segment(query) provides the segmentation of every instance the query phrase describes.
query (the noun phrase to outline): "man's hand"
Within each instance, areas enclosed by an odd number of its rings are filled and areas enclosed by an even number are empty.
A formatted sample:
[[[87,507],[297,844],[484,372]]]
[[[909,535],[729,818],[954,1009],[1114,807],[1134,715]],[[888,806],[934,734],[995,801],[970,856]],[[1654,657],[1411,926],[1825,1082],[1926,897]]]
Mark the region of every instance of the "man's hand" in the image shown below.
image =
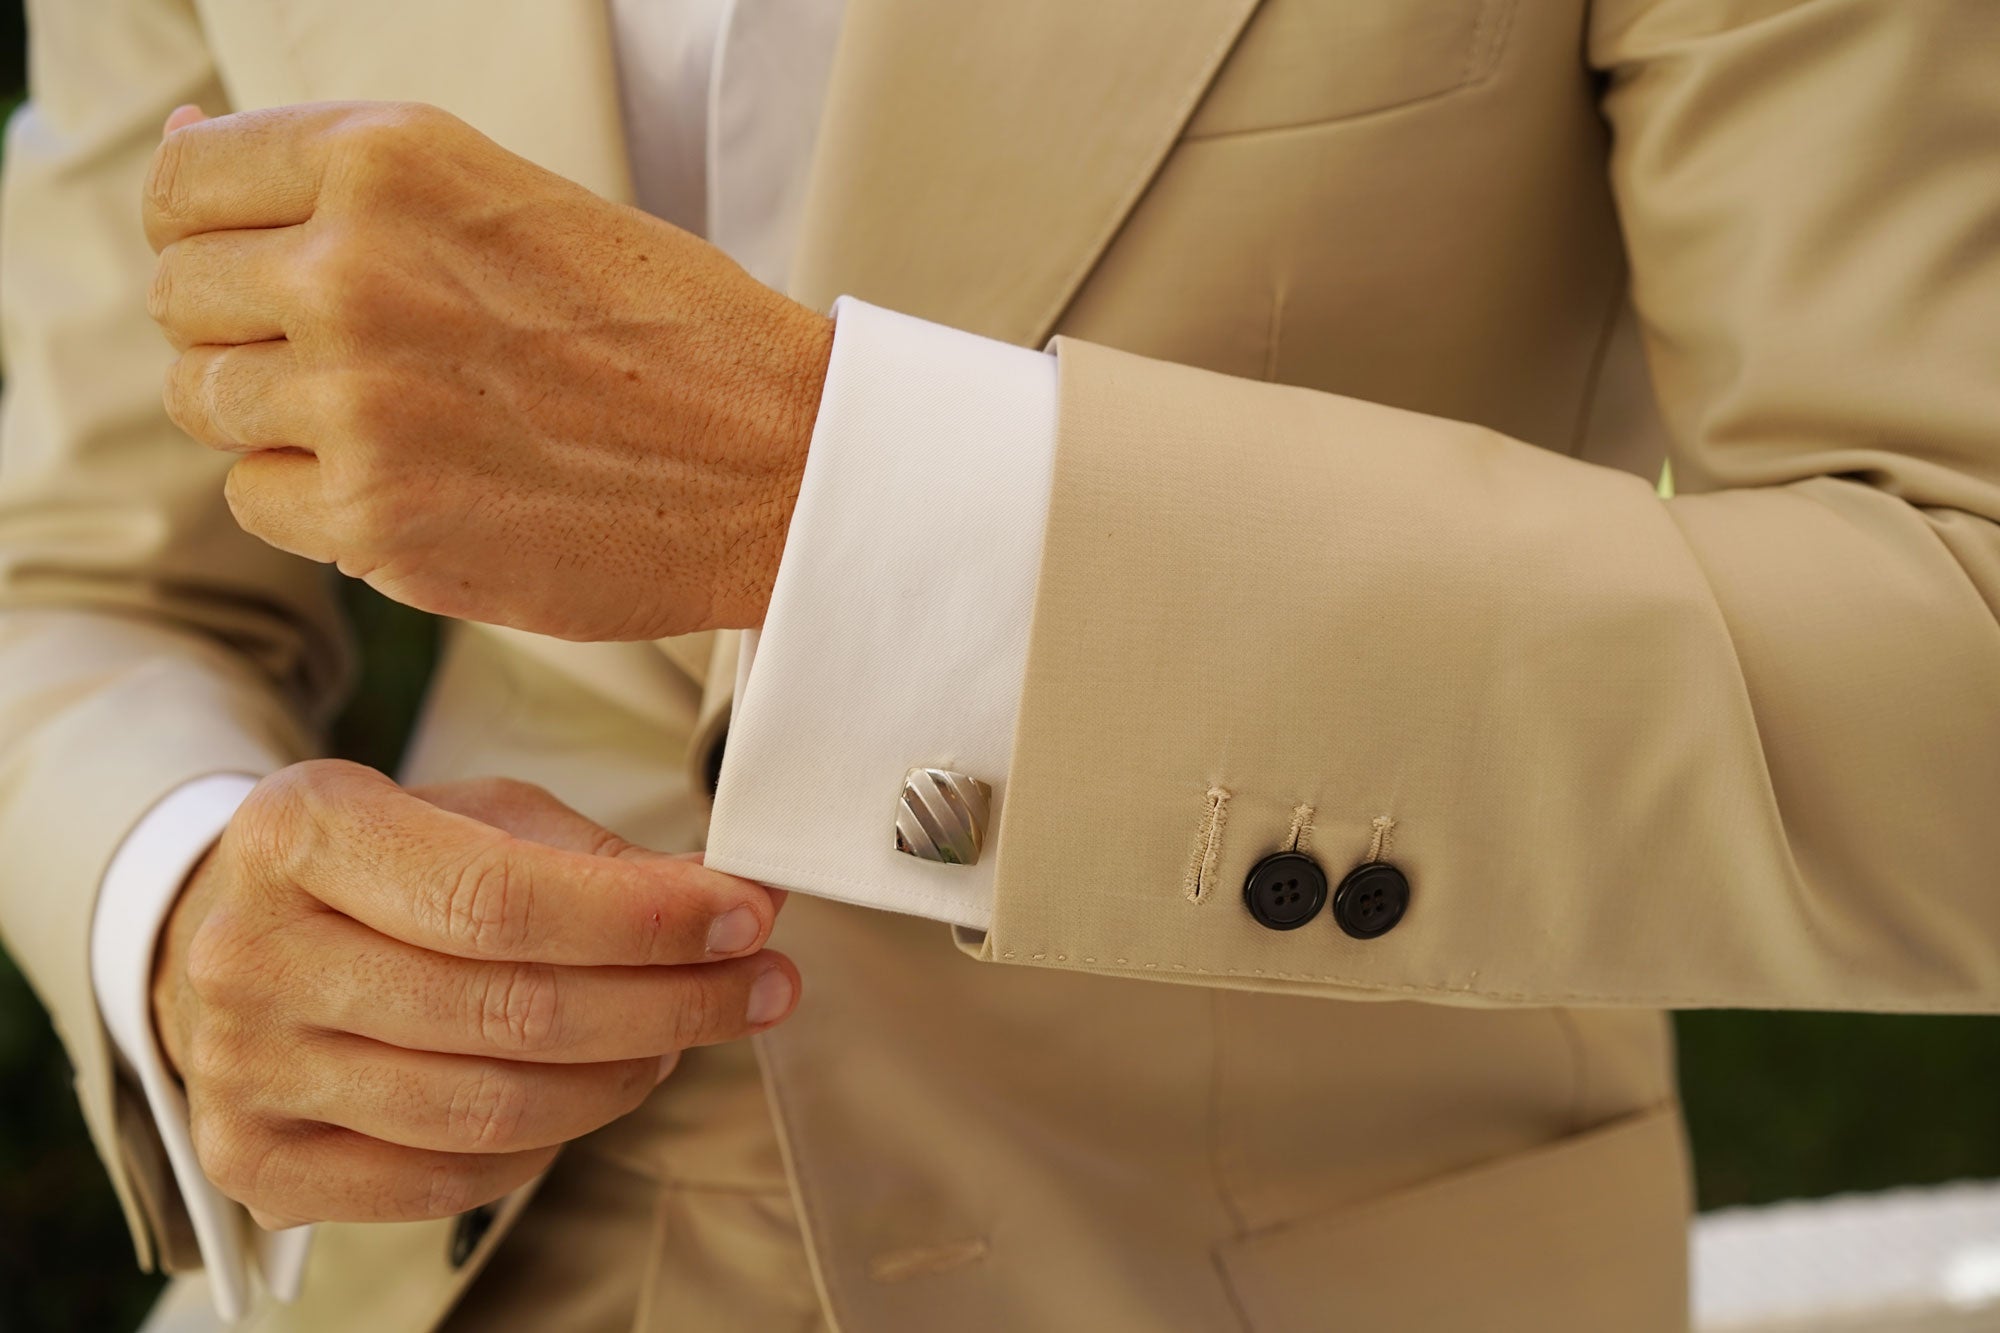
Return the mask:
[[[160,259],[149,308],[180,352],[164,395],[173,420],[205,444],[242,455],[228,476],[227,499],[241,526],[279,548],[338,566],[395,599],[426,610],[580,640],[637,639],[761,623],[783,547],[831,349],[831,321],[759,284],[713,246],[524,161],[439,109],[406,104],[313,104],[203,119],[183,109],[170,121],[144,192],[144,227]]]
[[[294,765],[257,786],[181,894],[156,963],[152,1000],[157,1031],[189,1094],[193,1139],[205,1173],[268,1227],[320,1220],[411,1220],[449,1215],[500,1197],[544,1170],[560,1145],[632,1110],[665,1077],[682,1048],[732,1039],[769,1027],[790,1013],[798,993],[797,969],[780,954],[761,951],[780,901],[763,887],[625,843],[532,785],[488,780],[407,792],[375,771],[331,760]]]

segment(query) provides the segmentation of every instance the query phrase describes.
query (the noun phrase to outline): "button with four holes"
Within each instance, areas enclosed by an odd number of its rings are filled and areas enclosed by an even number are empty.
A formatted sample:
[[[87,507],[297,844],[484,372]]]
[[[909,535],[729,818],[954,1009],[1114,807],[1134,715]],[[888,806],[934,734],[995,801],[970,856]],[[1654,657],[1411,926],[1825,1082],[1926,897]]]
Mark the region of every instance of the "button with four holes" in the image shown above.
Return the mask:
[[[1404,873],[1387,862],[1371,861],[1356,866],[1343,880],[1334,894],[1333,918],[1344,932],[1357,939],[1374,939],[1393,929],[1403,918],[1409,904],[1410,886]]]
[[[1291,930],[1303,925],[1315,916],[1326,901],[1328,886],[1324,872],[1312,858],[1297,852],[1279,852],[1266,857],[1254,866],[1244,884],[1244,902],[1250,913],[1259,924],[1274,930]]]

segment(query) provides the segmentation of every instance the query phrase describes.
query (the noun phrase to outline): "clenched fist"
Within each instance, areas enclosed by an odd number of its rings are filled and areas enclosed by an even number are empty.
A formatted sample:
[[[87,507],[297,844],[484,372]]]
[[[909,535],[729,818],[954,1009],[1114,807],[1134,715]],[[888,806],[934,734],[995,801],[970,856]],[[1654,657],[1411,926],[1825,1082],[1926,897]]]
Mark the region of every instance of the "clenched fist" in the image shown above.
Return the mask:
[[[632,1110],[664,1079],[682,1048],[745,1036],[782,1020],[797,1002],[798,973],[786,957],[762,949],[779,905],[778,895],[685,858],[652,853],[623,842],[534,786],[472,781],[407,792],[377,772],[334,760],[295,765],[258,785],[182,893],[164,935],[153,985],[154,1026],[189,1095],[194,1144],[206,1175],[270,1227],[310,1221],[394,1221],[448,1216],[500,1197],[544,1170],[561,1144]]]
[[[165,386],[169,415],[202,443],[241,455],[228,476],[227,499],[241,526],[275,546],[338,567],[396,599],[428,611],[581,640],[638,639],[762,623],[793,508],[832,344],[831,321],[757,283],[716,248],[635,209],[609,202],[508,152],[449,114],[417,104],[313,104],[202,119],[186,109],[170,121],[144,190],[144,226],[160,257],[150,310],[181,354]]]

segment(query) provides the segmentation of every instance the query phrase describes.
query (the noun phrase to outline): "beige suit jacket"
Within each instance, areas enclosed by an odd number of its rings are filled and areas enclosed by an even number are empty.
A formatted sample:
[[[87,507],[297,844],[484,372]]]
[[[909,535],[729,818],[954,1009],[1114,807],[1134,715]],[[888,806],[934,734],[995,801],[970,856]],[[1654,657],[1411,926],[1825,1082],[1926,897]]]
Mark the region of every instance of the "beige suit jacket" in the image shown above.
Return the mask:
[[[841,292],[1024,345],[1062,335],[1056,480],[987,936],[795,898],[781,929],[809,990],[797,1018],[758,1044],[761,1097],[742,1053],[711,1052],[577,1161],[616,1162],[645,1188],[569,1186],[572,1222],[494,1270],[525,1291],[621,1281],[660,1327],[771,1327],[748,1289],[789,1263],[824,1322],[854,1329],[1674,1329],[1683,1326],[1685,1180],[1663,1005],[1995,1010],[2000,998],[2000,338],[2000,10],[1966,0],[850,0],[795,270],[797,295],[822,306]],[[85,969],[93,890],[112,848],[152,801],[193,775],[297,760],[341,688],[341,635],[322,574],[242,536],[220,502],[221,460],[177,436],[162,415],[135,192],[166,110],[356,97],[428,100],[612,198],[628,190],[601,0],[43,0],[34,11],[36,100],[8,142],[3,275],[8,384],[0,475],[0,923],[69,1043],[84,1109],[146,1255],[186,1261],[186,1237],[142,1109],[112,1070]],[[537,782],[645,842],[699,842],[702,773],[726,726],[731,641],[575,646],[469,627],[458,631],[411,763],[422,778],[500,771]],[[301,1306],[259,1313],[267,1328],[428,1328],[498,1247],[519,1206],[453,1261],[454,1224],[325,1230]],[[1415,893],[1408,919],[1381,940],[1257,927],[1239,900],[1247,868],[1287,840],[1306,806],[1309,848],[1336,877],[1386,836]],[[700,1191],[755,1212],[724,1242],[675,1230]],[[643,1220],[626,1249],[592,1248],[620,1190]],[[1670,456],[1680,495],[1663,502],[1652,483]]]

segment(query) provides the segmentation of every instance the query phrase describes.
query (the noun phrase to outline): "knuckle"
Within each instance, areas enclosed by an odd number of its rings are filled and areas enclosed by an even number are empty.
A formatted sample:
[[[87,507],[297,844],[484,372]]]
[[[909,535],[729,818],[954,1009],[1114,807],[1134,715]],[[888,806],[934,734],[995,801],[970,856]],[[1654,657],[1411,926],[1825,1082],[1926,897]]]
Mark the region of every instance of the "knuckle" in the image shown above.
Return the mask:
[[[379,255],[369,253],[365,247],[338,242],[328,246],[319,262],[319,278],[315,288],[323,321],[353,335],[388,326],[401,312],[405,295],[401,285],[385,267]]]
[[[187,988],[202,1005],[212,1009],[227,1010],[255,990],[260,977],[249,941],[238,929],[230,912],[212,909],[201,921],[189,939],[184,965]],[[212,1033],[210,1026],[205,1024],[196,1037]]]
[[[183,353],[169,367],[163,380],[162,402],[167,415],[174,424],[190,435],[196,434],[201,427],[195,398],[190,381],[191,368],[188,353]]]
[[[237,443],[237,438],[228,423],[240,419],[242,409],[248,405],[240,381],[228,372],[233,348],[211,348],[183,353],[169,370],[164,398],[170,419],[190,435],[208,444]]]
[[[326,131],[330,147],[344,166],[349,177],[358,183],[366,183],[373,169],[387,164],[386,159],[393,151],[394,121],[385,108],[376,108],[367,113],[348,116]]]
[[[197,1022],[188,1036],[183,1071],[187,1082],[209,1092],[224,1091],[233,1083],[238,1072],[240,1058],[233,1040],[223,1034],[215,1022]]]
[[[276,1141],[238,1122],[232,1123],[211,1115],[197,1119],[191,1128],[196,1155],[206,1176],[227,1196],[241,1203],[248,1203],[266,1191]]]
[[[398,969],[393,963],[385,964],[379,955],[365,956],[344,967],[315,966],[310,1012],[313,1026],[324,1032],[353,1034],[370,1032],[382,1011],[380,978],[409,974],[407,969]]]
[[[335,220],[316,218],[307,234],[308,239],[296,259],[298,290],[308,303],[337,301],[358,263],[355,246],[349,245],[347,229]]]
[[[173,310],[172,300],[175,282],[175,246],[169,246],[159,256],[147,291],[146,306],[149,315],[155,322],[164,326],[168,324]]]
[[[723,1033],[726,1021],[726,1009],[714,986],[700,985],[689,989],[675,1010],[675,1046],[683,1048],[707,1043]]]
[[[246,457],[236,460],[225,475],[222,496],[232,516],[240,527],[253,536],[261,536],[263,532],[263,519],[259,509],[259,493],[249,469],[254,459]]]
[[[278,1215],[305,1216],[317,1210],[305,1201],[311,1181],[329,1168],[296,1140],[288,1140],[283,1134],[265,1131],[248,1135],[241,1150],[238,1190],[231,1196],[247,1206]]]
[[[498,1048],[516,1053],[541,1053],[560,1045],[560,984],[556,972],[548,966],[523,963],[503,969],[491,978],[481,998],[479,1021],[482,1036]]]
[[[370,780],[379,776],[373,771],[351,761],[332,759],[303,760],[280,772],[273,787],[272,817],[285,832],[288,841],[304,841],[325,833],[324,821],[331,812],[361,808],[368,803]]]
[[[436,108],[418,103],[395,103],[376,106],[349,117],[328,132],[354,184],[365,190],[393,188],[408,178],[405,167],[434,141],[450,118]]]
[[[455,872],[450,873],[438,902],[438,927],[444,939],[475,957],[503,957],[514,951],[528,936],[528,892],[521,872],[501,847],[487,847],[467,859]]]
[[[237,1135],[214,1115],[196,1113],[190,1121],[190,1140],[205,1175],[220,1188],[234,1197],[233,1186],[238,1185],[242,1162]]]
[[[185,980],[189,992],[206,1007],[214,1008],[224,1005],[232,998],[238,978],[235,972],[225,962],[220,944],[214,937],[215,930],[209,921],[204,921],[191,939],[185,961]],[[199,1028],[196,1034],[197,1041],[201,1035]]]
[[[299,256],[294,288],[305,325],[349,342],[359,342],[365,334],[387,330],[384,321],[398,315],[404,295],[403,284],[390,268],[381,245],[368,234],[367,226],[336,213],[315,218],[304,252]],[[377,216],[388,206],[371,203],[358,212],[364,218]]]
[[[609,829],[598,828],[590,833],[588,843],[581,848],[589,855],[604,857],[621,858],[632,852],[645,851],[640,845],[631,842]]]
[[[529,1107],[529,1091],[519,1078],[489,1066],[464,1079],[454,1092],[446,1112],[448,1139],[476,1151],[505,1150],[517,1141]]]
[[[412,1200],[417,1215],[426,1219],[445,1217],[464,1212],[482,1201],[476,1197],[473,1183],[468,1173],[452,1164],[440,1162],[429,1165],[416,1175]]]
[[[308,780],[301,770],[308,768],[308,764],[295,764],[266,776],[253,787],[239,806],[230,824],[231,832],[243,838],[265,836],[270,829],[285,826],[294,812],[303,784]]]
[[[155,151],[142,192],[143,203],[149,214],[160,224],[170,226],[184,219],[189,207],[187,184],[187,159],[186,142],[184,136],[167,136]]]
[[[232,821],[231,832],[238,837],[245,861],[271,880],[296,883],[302,863],[311,855],[313,822],[308,807],[314,779],[312,762],[295,765],[265,779],[250,793]],[[238,469],[231,469],[229,491],[233,505]]]
[[[230,423],[239,421],[250,400],[240,375],[231,372],[241,365],[232,366],[233,348],[221,348],[208,353],[200,363],[190,391],[198,405],[197,411],[215,436],[233,440],[237,438],[230,429]]]
[[[429,142],[456,120],[434,104],[407,101],[380,104],[354,122],[355,130],[379,149],[391,149]]]
[[[373,771],[351,761],[338,759],[313,759],[294,764],[282,771],[286,785],[296,790],[304,797],[322,801],[343,799],[351,792],[357,780],[373,776]]]

